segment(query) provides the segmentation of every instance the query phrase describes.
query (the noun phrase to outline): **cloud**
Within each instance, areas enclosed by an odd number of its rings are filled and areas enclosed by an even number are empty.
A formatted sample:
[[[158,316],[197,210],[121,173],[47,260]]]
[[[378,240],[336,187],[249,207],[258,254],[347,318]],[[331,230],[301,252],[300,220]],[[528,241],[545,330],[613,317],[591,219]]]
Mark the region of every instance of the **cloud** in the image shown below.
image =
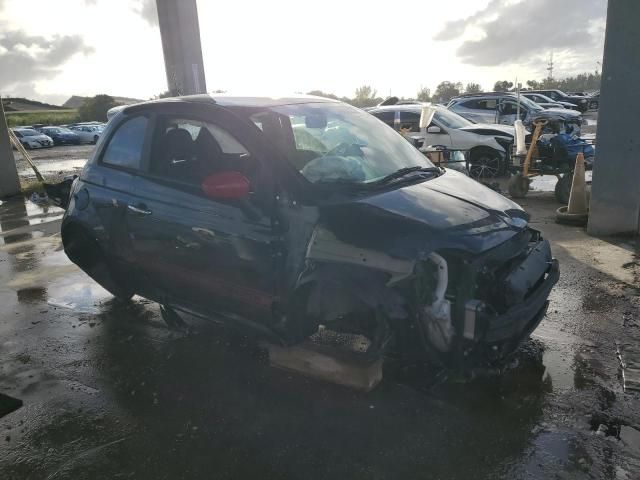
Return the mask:
[[[139,0],[138,5],[134,5],[134,10],[137,13],[150,24],[153,26],[158,26],[159,22],[158,17],[156,0]]]
[[[156,0],[135,0],[129,3],[129,8],[145,20],[152,26],[158,26],[159,23],[157,11]],[[84,3],[89,6],[97,5],[100,0],[84,0]],[[4,0],[0,0],[1,3]]]
[[[602,53],[607,0],[539,0],[535,1],[493,0],[484,9],[465,18],[447,23],[442,30],[434,36],[434,40],[449,41],[457,39],[466,33],[481,32],[480,38],[463,40],[457,50],[457,56],[465,63],[476,66],[494,66],[511,63],[531,63],[551,51],[556,51],[566,58],[568,62],[575,66],[588,62],[593,65]]]
[[[19,89],[34,82],[54,77],[59,73],[63,65],[76,54],[89,54],[93,49],[85,44],[82,37],[78,35],[70,35],[47,37],[36,35],[30,35],[21,30],[10,30],[0,34],[0,63],[2,67],[0,71],[0,89],[5,90]],[[0,25],[0,30],[4,30],[4,25]]]

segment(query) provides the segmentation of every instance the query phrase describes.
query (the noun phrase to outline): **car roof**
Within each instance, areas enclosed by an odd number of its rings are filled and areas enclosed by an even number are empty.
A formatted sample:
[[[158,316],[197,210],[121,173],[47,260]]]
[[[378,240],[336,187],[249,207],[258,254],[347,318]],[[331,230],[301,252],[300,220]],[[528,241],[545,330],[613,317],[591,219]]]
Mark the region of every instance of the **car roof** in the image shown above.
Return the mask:
[[[239,96],[220,94],[213,95],[203,94],[153,100],[128,106],[124,108],[125,112],[148,106],[175,103],[212,104],[228,107],[239,107],[264,108],[295,104],[314,103],[340,103],[339,101],[322,97],[307,95],[267,96]]]
[[[506,96],[515,97],[518,95],[514,92],[482,92],[484,93],[479,93],[463,94],[459,95],[456,97],[453,99],[460,98],[483,97],[488,96],[486,97],[499,96]]]
[[[409,104],[408,102],[404,104],[387,105],[372,107],[366,110],[370,112],[374,111],[378,112],[383,111],[400,111],[417,112],[421,112],[423,104],[421,103],[415,103]],[[438,104],[432,104],[431,106],[437,109],[447,109],[443,106]]]

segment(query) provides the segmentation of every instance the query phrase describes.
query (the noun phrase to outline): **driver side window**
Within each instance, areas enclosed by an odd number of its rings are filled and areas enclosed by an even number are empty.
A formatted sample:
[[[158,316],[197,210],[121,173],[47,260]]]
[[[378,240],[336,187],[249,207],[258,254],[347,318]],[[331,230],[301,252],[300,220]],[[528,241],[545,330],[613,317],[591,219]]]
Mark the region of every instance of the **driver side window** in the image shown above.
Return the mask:
[[[150,173],[157,177],[199,187],[205,178],[215,173],[226,172],[239,172],[247,176],[254,170],[255,161],[244,146],[224,127],[206,121],[174,116],[159,116],[153,137]]]

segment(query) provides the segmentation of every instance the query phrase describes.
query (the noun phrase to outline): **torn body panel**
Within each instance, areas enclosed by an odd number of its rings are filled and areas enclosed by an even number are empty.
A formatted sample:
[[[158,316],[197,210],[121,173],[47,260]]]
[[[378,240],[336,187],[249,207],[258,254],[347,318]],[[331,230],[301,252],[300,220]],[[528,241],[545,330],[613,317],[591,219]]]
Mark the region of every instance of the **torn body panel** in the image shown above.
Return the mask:
[[[360,215],[361,219],[374,218],[377,224],[376,235],[367,235],[367,221],[350,224],[359,226],[348,229],[349,208],[333,209],[314,230],[308,245],[302,283],[314,284],[305,312],[317,324],[364,335],[370,338],[383,329],[396,338],[419,338],[419,350],[447,364],[459,364],[467,358],[477,361],[494,361],[508,355],[537,325],[545,312],[549,292],[558,279],[558,265],[552,258],[548,242],[542,239],[539,233],[525,226],[522,212],[494,216],[493,210],[479,207],[477,202],[467,210],[475,214],[466,224],[455,215],[434,217],[434,223],[405,218],[404,228],[392,228],[399,219],[387,210]],[[507,240],[481,252],[475,250],[481,242],[494,242],[501,229]],[[476,248],[465,248],[468,243],[451,241],[453,236],[461,237],[463,231]],[[369,322],[353,322],[352,316],[369,315]],[[376,203],[382,200],[367,199],[367,208]],[[384,342],[379,345],[395,345],[395,342]],[[402,208],[405,213],[412,213],[410,208]]]

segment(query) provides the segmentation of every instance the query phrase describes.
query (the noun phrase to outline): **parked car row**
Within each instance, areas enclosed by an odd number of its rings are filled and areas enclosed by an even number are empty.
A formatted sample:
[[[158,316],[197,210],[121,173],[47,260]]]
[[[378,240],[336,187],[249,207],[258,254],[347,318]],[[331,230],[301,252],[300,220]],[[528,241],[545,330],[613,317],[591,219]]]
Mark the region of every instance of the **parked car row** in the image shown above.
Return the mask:
[[[432,120],[428,127],[424,130],[419,127],[422,108],[422,104],[418,102],[408,103],[401,102],[393,104],[382,105],[368,110],[372,114],[410,139],[423,152],[430,150],[434,147],[443,147],[450,151],[459,151],[468,152],[471,175],[476,178],[485,177],[493,177],[501,175],[504,171],[515,135],[515,131],[512,126],[483,123],[474,123],[443,106],[434,106],[435,110]]]
[[[549,121],[542,133],[579,136],[581,127],[584,122],[581,112],[588,108],[589,101],[577,95],[570,96],[555,90],[537,92],[527,91],[517,95],[511,92],[491,92],[462,95],[451,100],[446,107],[441,105],[433,106],[434,113],[427,128],[420,128],[419,124],[424,104],[419,102],[405,101],[392,97],[367,111],[402,134],[424,153],[442,149],[452,152],[464,152],[470,175],[475,178],[487,178],[496,177],[506,173],[515,137],[514,122],[520,118],[529,133],[533,131],[535,122],[539,120]],[[566,102],[577,99],[577,103]],[[554,95],[553,99],[545,94]]]
[[[39,125],[18,127],[11,129],[15,134],[25,149],[49,148],[54,146],[67,145],[96,144],[99,139],[101,134],[105,127],[105,124],[97,122],[89,122],[68,125],[56,126]]]
[[[583,122],[581,112],[565,108],[544,108],[537,103],[524,96],[520,96],[507,92],[491,92],[465,95],[454,98],[448,103],[447,108],[474,122],[503,124],[512,126],[519,117],[527,128],[531,128],[535,119],[559,120],[572,125],[572,129],[579,128]]]

